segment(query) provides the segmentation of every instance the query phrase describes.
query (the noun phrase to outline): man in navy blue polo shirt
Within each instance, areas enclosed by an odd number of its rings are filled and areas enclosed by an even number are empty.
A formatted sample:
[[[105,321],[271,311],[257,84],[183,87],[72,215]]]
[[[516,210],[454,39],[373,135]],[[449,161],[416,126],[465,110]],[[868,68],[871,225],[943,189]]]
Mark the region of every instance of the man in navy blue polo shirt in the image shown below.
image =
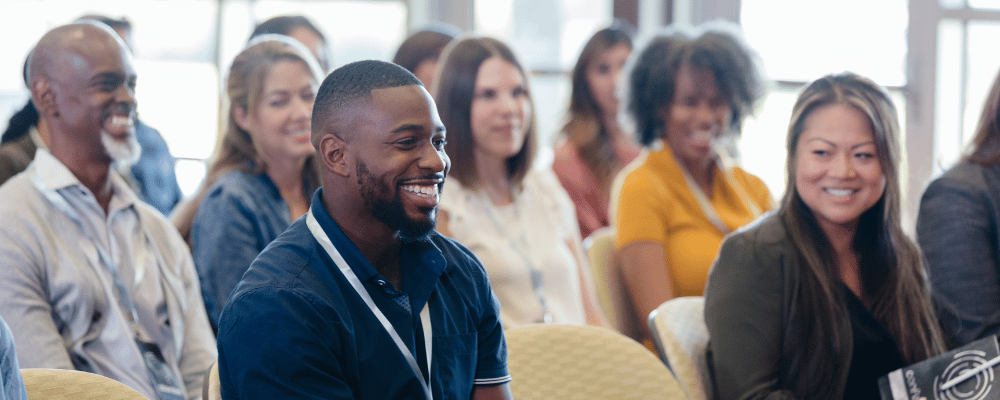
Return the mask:
[[[234,291],[222,313],[219,325],[219,369],[224,399],[320,398],[325,399],[510,399],[505,346],[497,302],[480,263],[467,248],[434,232],[439,195],[451,162],[444,151],[445,131],[431,97],[414,75],[397,65],[379,61],[360,61],[337,69],[324,80],[316,97],[312,120],[312,138],[322,172],[323,187],[315,193],[309,213],[295,222],[259,255]]]

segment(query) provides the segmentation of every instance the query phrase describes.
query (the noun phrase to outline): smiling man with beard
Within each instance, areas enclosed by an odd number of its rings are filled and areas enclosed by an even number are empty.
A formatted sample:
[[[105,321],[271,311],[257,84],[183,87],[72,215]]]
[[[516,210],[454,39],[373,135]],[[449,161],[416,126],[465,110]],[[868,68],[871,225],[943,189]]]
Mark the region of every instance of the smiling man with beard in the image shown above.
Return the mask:
[[[22,368],[73,369],[101,374],[124,383],[151,399],[167,400],[200,398],[203,376],[216,357],[215,343],[207,320],[191,256],[176,230],[159,212],[139,200],[111,165],[136,158],[140,151],[135,139],[135,72],[129,52],[112,30],[102,24],[80,23],[54,28],[41,38],[30,57],[29,80],[33,102],[49,129],[49,149],[39,149],[27,169],[0,187],[0,219],[4,225],[0,235],[0,315],[9,323],[18,347],[18,359]]]
[[[497,303],[481,264],[466,248],[434,231],[439,195],[451,162],[444,151],[445,132],[432,99],[416,77],[398,65],[379,61],[361,61],[344,66],[329,75],[320,88],[313,107],[312,136],[322,173],[323,187],[316,192],[309,212],[269,245],[253,263],[223,309],[219,327],[219,369],[223,399],[315,398],[332,399],[509,399],[506,351]]]

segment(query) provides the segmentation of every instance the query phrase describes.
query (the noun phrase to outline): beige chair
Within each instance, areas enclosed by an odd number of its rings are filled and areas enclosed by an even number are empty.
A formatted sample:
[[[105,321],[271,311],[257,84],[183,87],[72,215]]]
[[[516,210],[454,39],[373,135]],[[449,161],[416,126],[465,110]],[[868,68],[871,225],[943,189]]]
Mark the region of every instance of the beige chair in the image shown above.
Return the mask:
[[[513,380],[510,385],[515,399],[521,400],[602,399],[617,400],[640,399],[684,399],[683,391],[660,360],[643,346],[637,342],[609,329],[587,326],[553,325],[530,325],[508,330],[506,334],[508,349],[508,366]]]
[[[220,381],[218,369],[218,362],[215,362],[206,374],[202,390],[203,396],[203,400],[222,400]]]
[[[598,300],[606,318],[609,324],[619,332],[632,338],[638,338],[641,333],[639,329],[639,323],[636,319],[631,302],[615,258],[613,251],[615,232],[612,227],[604,227],[593,232],[583,241],[583,246],[587,254]]]
[[[683,297],[672,299],[664,303],[651,313],[648,321],[651,334],[660,357],[672,372],[690,400],[703,400],[711,398],[711,384],[706,356],[706,352],[709,336],[704,319],[704,297]]]
[[[55,369],[20,369],[29,400],[148,400],[142,394],[122,383],[100,375],[80,371]]]

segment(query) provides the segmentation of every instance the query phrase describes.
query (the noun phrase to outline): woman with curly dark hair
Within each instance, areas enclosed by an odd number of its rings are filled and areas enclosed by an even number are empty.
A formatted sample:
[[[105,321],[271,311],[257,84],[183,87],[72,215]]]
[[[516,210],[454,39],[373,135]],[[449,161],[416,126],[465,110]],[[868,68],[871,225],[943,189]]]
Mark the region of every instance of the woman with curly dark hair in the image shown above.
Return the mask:
[[[763,95],[763,83],[753,53],[742,41],[738,33],[727,25],[712,25],[695,32],[675,30],[656,37],[645,47],[634,62],[629,77],[629,112],[634,118],[640,141],[647,149],[645,156],[641,156],[619,175],[612,193],[613,221],[617,233],[615,248],[627,288],[632,298],[636,321],[645,321],[650,312],[664,302],[674,297],[702,295],[709,268],[725,235],[756,218],[771,207],[773,200],[764,182],[734,164],[727,151],[740,131],[744,118],[753,111]],[[646,332],[645,324],[638,324],[641,332]]]

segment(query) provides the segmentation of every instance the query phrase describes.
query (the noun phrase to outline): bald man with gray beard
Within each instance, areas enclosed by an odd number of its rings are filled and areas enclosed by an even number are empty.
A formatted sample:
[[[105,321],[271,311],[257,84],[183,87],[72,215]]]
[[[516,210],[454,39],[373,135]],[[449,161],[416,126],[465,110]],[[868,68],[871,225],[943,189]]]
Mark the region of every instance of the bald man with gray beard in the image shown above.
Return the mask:
[[[94,23],[79,23],[57,27],[42,36],[29,60],[29,84],[33,102],[49,129],[49,150],[39,149],[30,167],[0,187],[0,219],[4,226],[0,233],[0,312],[12,329],[21,367],[72,369],[96,373],[124,383],[151,399],[172,400],[200,398],[203,376],[216,358],[215,342],[205,312],[190,252],[172,225],[157,211],[141,201],[112,166],[116,163],[133,161],[140,150],[135,138],[135,70],[127,48],[109,27]]]

